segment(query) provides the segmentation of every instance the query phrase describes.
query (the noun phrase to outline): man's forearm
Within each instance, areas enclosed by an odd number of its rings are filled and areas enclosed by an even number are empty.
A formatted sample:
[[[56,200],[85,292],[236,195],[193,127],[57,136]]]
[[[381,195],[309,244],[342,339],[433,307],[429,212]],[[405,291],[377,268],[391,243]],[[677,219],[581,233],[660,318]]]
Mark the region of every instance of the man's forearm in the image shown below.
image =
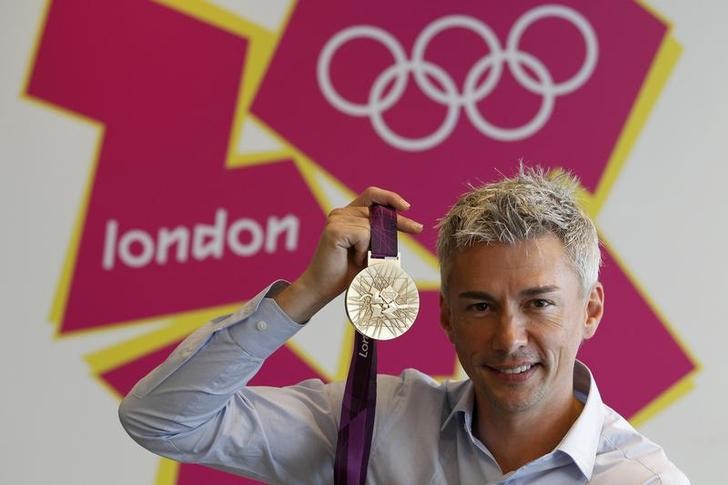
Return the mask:
[[[278,292],[274,297],[280,308],[294,321],[298,323],[303,324],[309,320],[331,300],[331,299],[322,297],[316,293],[315,289],[308,287],[304,281],[300,279]]]
[[[185,459],[177,445],[173,445],[176,435],[193,433],[199,429],[201,436],[205,435],[204,426],[215,427],[215,421],[221,418],[220,413],[234,394],[253,377],[264,360],[301,327],[285,317],[274,301],[261,294],[233,315],[209,323],[186,338],[165,361],[137,384],[120,405],[120,417],[127,432],[138,442],[152,451],[181,460]]]

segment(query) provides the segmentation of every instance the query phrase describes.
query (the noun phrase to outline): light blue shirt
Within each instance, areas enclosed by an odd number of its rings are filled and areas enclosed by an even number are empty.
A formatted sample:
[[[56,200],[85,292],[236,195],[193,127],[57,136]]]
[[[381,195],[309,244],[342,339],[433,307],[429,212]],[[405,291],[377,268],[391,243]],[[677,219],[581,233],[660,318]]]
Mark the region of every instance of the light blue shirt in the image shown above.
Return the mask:
[[[267,294],[285,284],[278,281],[232,315],[212,321],[186,338],[165,361],[139,382],[122,402],[119,411],[123,426],[136,442],[153,452],[178,461],[203,464],[270,483],[329,484],[332,478],[343,383],[326,384],[315,378],[287,388],[245,387],[265,359],[303,327],[290,319]],[[573,484],[689,484],[687,478],[667,459],[662,449],[635,430],[628,422],[603,403],[589,369],[577,361],[574,374],[575,394],[585,405],[579,418],[553,451],[504,476],[488,448],[472,434],[473,387],[470,380],[440,383],[416,370],[407,370],[398,376],[379,376],[375,425],[367,482],[371,484]]]

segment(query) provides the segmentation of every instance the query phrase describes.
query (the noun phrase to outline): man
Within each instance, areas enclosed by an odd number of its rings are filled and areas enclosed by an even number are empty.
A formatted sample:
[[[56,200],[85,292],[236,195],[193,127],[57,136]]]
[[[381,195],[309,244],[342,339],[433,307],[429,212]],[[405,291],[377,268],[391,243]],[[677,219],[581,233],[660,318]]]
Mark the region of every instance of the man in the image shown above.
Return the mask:
[[[635,431],[623,418],[603,404],[590,371],[575,358],[581,342],[594,336],[604,312],[604,290],[598,279],[600,255],[595,227],[575,202],[576,179],[567,174],[522,168],[515,177],[474,189],[460,198],[440,224],[438,254],[441,264],[441,324],[470,380],[439,383],[415,370],[378,378],[377,409],[367,480],[376,484],[513,483],[685,484],[687,478],[667,459],[662,449]],[[376,202],[404,212],[410,205],[394,192],[369,187],[347,207],[332,211],[308,269],[292,284],[277,281],[233,315],[212,322],[187,338],[163,364],[139,382],[120,405],[123,426],[136,441],[158,454],[180,461],[201,463],[268,482],[281,483],[331,483],[343,386],[312,380],[287,388],[245,387],[265,359],[303,326],[317,311],[343,291],[365,263],[369,240],[369,207]],[[401,215],[396,224],[402,232],[417,233],[423,226]]]

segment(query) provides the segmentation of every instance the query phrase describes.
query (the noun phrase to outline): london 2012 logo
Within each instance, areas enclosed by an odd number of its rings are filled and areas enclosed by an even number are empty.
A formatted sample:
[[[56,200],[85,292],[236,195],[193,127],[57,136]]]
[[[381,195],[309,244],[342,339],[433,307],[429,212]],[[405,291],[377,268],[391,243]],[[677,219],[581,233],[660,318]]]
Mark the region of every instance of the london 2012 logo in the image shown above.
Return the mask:
[[[166,356],[182,338],[214,316],[231,311],[277,278],[296,278],[313,252],[325,213],[368,185],[386,186],[406,194],[418,219],[429,223],[421,235],[403,240],[402,253],[421,291],[418,323],[395,343],[380,347],[379,370],[391,374],[413,366],[440,378],[460,376],[453,350],[437,324],[439,278],[434,253],[434,223],[467,185],[512,171],[520,158],[573,171],[582,179],[584,207],[596,218],[680,49],[664,20],[639,1],[581,2],[443,2],[371,0],[364,9],[357,1],[318,2],[302,0],[277,7],[232,7],[226,2],[49,0],[26,90],[27,100],[59,109],[77,122],[91,124],[99,133],[94,165],[70,241],[67,260],[52,313],[60,336],[133,324],[146,331],[142,336],[104,348],[86,357],[95,375],[119,396]],[[686,390],[697,364],[606,240],[602,278],[614,302],[597,338],[581,348],[581,355],[599,375],[602,390],[615,408],[639,423]],[[269,360],[252,383],[283,386],[315,375],[327,381],[344,378],[353,338],[339,299]],[[158,484],[230,480],[220,472],[162,461]],[[637,366],[655,378],[643,383],[629,370]],[[620,348],[618,360],[609,349]]]

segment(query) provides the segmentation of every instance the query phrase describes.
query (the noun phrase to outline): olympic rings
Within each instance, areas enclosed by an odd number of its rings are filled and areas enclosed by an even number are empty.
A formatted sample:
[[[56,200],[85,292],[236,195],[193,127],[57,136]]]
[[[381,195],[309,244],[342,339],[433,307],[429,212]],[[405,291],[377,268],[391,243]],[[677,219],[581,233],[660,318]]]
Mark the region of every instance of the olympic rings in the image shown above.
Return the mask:
[[[518,141],[532,136],[547,123],[553,111],[556,97],[573,92],[586,83],[596,67],[598,55],[598,42],[593,26],[578,12],[563,5],[543,5],[527,11],[516,20],[507,36],[505,50],[496,35],[490,27],[474,17],[463,15],[444,16],[428,24],[417,37],[409,60],[401,45],[392,34],[376,26],[358,25],[343,29],[330,38],[319,55],[317,66],[317,78],[322,94],[333,107],[350,116],[369,118],[376,133],[389,145],[404,151],[421,151],[435,147],[447,139],[457,125],[461,107],[476,129],[484,135],[499,141]],[[546,66],[537,57],[518,49],[523,33],[534,23],[548,17],[561,18],[573,24],[582,36],[586,49],[585,58],[579,70],[569,79],[556,83]],[[394,63],[379,74],[373,83],[366,104],[352,102],[340,95],[331,81],[330,66],[333,57],[341,46],[355,39],[371,39],[377,41],[389,50]],[[498,127],[486,119],[476,106],[496,89],[506,65],[517,82],[528,91],[543,97],[538,111],[531,120],[519,127],[508,128]],[[407,88],[410,72],[419,89],[431,100],[448,108],[442,124],[432,133],[421,138],[407,138],[396,133],[385,123],[383,114],[397,103]],[[451,28],[462,28],[470,30],[483,40],[489,52],[471,67],[460,90],[450,75],[441,67],[425,59],[428,46],[434,37]]]

